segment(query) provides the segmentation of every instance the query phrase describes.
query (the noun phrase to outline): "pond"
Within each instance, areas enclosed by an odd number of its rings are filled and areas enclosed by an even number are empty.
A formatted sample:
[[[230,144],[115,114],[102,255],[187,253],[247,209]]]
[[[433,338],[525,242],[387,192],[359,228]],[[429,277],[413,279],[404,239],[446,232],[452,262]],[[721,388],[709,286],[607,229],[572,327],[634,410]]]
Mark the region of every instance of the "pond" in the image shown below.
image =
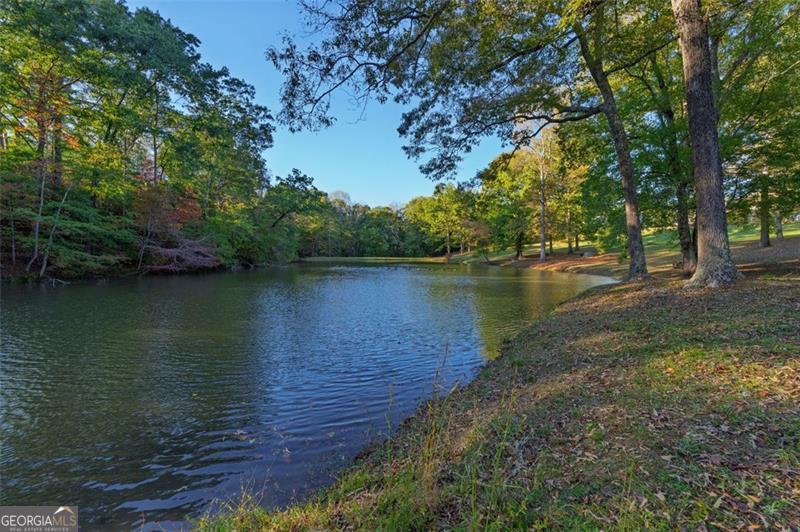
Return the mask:
[[[84,282],[58,288],[3,285],[0,363],[1,482],[0,505],[78,505],[83,528],[114,527],[174,528],[209,509],[213,501],[233,500],[244,490],[258,493],[266,507],[285,505],[328,483],[370,442],[384,437],[440,385],[444,390],[469,381],[505,339],[564,300],[608,278],[493,267],[393,265],[371,266],[305,264],[249,272]]]

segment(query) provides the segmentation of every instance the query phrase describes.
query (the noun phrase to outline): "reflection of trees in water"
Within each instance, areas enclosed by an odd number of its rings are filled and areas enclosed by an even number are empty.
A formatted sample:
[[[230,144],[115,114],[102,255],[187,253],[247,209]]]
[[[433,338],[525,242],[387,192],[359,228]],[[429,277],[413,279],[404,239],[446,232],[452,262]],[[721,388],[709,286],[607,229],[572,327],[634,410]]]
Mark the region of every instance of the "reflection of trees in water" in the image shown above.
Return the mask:
[[[77,285],[53,291],[11,290],[4,293],[4,327],[2,401],[4,474],[2,496],[3,502],[33,503],[71,493],[86,519],[120,524],[120,503],[125,500],[131,519],[138,519],[141,510],[156,509],[147,519],[174,518],[204,506],[210,496],[231,496],[250,478],[256,491],[269,479],[266,501],[284,503],[292,490],[317,486],[333,460],[342,464],[364,443],[363,430],[386,420],[391,385],[393,423],[408,415],[428,388],[441,356],[448,350],[448,383],[477,367],[476,346],[482,346],[484,356],[496,354],[502,340],[559,302],[583,289],[578,277],[510,269],[449,267],[295,267],[246,273],[119,281],[96,286]]]
[[[488,358],[496,357],[504,340],[512,337],[525,326],[546,314],[561,302],[574,296],[586,289],[597,284],[597,280],[590,277],[533,270],[501,269],[489,269],[479,283],[474,283],[473,296],[476,308],[476,327],[483,342],[483,355]]]
[[[443,340],[457,338],[469,341],[471,350],[478,343],[485,358],[493,358],[498,355],[503,341],[513,336],[523,327],[547,313],[561,302],[598,283],[600,279],[587,276],[532,270],[475,266],[428,267],[428,274],[419,281],[426,287],[423,293],[427,300],[427,305],[421,306],[421,312],[441,331]]]
[[[443,331],[443,338],[451,338],[467,335],[471,350],[476,342],[481,345],[481,354],[486,358],[496,357],[503,341],[518,332],[520,328],[547,313],[559,303],[596,284],[597,280],[590,277],[533,270],[521,270],[506,268],[452,266],[445,268],[429,268],[430,275],[425,276],[421,281],[426,287],[427,305],[421,306],[421,310],[436,328]]]

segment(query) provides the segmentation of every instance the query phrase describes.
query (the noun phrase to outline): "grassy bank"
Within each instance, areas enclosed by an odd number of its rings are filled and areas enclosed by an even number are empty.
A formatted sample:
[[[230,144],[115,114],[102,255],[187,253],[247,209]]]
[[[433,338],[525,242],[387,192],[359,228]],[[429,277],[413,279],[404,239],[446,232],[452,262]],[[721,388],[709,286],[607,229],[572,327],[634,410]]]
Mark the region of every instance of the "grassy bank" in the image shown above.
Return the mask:
[[[394,438],[370,450],[330,488],[314,500],[271,514],[246,501],[225,516],[200,522],[203,529],[312,529],[560,528],[565,529],[720,528],[724,529],[797,528],[800,522],[800,284],[791,281],[749,277],[733,288],[712,291],[685,291],[678,281],[660,279],[648,284],[603,286],[567,303],[505,345],[504,356],[487,366],[472,384],[426,406],[402,426]]]
[[[762,249],[759,244],[759,228],[753,225],[731,227],[729,234],[733,256],[742,271],[748,274],[800,280],[800,223],[785,224],[783,239],[772,238],[772,246]],[[499,252],[491,257],[492,263],[501,265],[610,276],[621,279],[627,274],[628,261],[621,257],[617,249],[585,258],[579,253],[568,254],[566,244],[556,243],[553,254],[543,264],[538,261],[538,248],[527,247],[522,260],[516,261],[511,250]],[[681,260],[677,238],[675,231],[663,231],[645,235],[643,239],[650,273],[661,279],[679,279],[682,273],[674,265]],[[465,256],[456,260],[467,263],[477,263],[484,259],[473,256]],[[588,249],[595,250],[591,243],[585,243],[581,251]]]

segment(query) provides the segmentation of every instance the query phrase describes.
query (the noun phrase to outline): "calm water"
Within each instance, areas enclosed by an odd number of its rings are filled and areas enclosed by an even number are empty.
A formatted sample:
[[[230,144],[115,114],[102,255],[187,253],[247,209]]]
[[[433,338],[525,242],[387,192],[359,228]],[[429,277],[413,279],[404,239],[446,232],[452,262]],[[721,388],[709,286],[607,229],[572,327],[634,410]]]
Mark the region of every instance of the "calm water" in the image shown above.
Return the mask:
[[[387,427],[408,416],[431,391],[433,377],[445,354],[443,378],[447,386],[470,380],[484,361],[495,355],[502,340],[561,301],[606,280],[596,277],[494,268],[399,266],[363,267],[306,265],[253,272],[95,282],[56,288],[3,286],[0,394],[0,421],[2,425],[0,505],[78,504],[83,526],[178,526],[185,515],[199,515],[213,500],[234,498],[244,488],[262,492],[264,505],[283,505],[328,482],[370,441],[385,435]]]

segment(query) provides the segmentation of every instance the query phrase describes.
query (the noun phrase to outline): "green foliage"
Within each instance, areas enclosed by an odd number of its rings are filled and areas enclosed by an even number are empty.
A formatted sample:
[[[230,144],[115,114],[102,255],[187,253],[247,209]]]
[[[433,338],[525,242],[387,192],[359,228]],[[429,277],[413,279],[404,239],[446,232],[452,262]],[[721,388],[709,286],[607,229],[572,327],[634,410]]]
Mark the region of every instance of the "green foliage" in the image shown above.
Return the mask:
[[[302,51],[294,44],[268,51],[269,58],[287,74],[280,117],[291,128],[329,126],[328,94],[346,84],[357,99],[373,96],[412,105],[400,125],[409,157],[423,160],[422,170],[433,177],[451,176],[462,157],[487,135],[496,134],[513,146],[468,184],[439,184],[431,196],[416,198],[404,207],[372,207],[351,202],[346,195],[320,193],[309,177],[296,170],[270,181],[263,152],[272,145],[273,115],[256,101],[253,87],[201,61],[198,39],[147,8],[132,10],[114,0],[31,2],[9,0],[0,4],[0,184],[2,188],[0,230],[4,274],[69,276],[129,270],[186,271],[240,263],[248,265],[312,256],[414,256],[476,251],[483,257],[509,247],[521,248],[539,240],[543,213],[546,240],[594,239],[600,249],[621,248],[628,234],[617,139],[609,127],[604,76],[625,130],[644,230],[677,228],[676,244],[688,249],[695,212],[682,65],[669,5],[656,2],[518,2],[509,4],[418,2],[412,11],[402,2],[325,4],[309,11],[311,20],[328,20],[321,42]],[[783,0],[756,3],[715,2],[711,29],[714,78],[728,207],[734,221],[749,222],[759,212],[761,223],[791,218],[800,206],[798,58],[800,51],[800,15]],[[538,180],[537,146],[547,136],[554,142],[544,181]]]
[[[187,271],[243,262],[253,264],[296,257],[299,214],[315,208],[319,195],[309,177],[297,172],[270,185],[262,153],[272,145],[272,118],[267,109],[255,102],[254,87],[202,62],[197,49],[199,41],[149,9],[128,10],[124,4],[111,1],[60,0],[43,3],[9,1],[0,4],[0,88],[0,177],[3,192],[0,219],[4,274],[73,276],[140,271]]]
[[[410,106],[398,129],[407,140],[406,154],[421,161],[422,172],[435,178],[452,177],[463,157],[487,136],[496,135],[519,151],[527,151],[548,125],[557,125],[560,152],[558,178],[547,197],[548,234],[596,237],[602,248],[618,247],[625,239],[638,239],[639,229],[677,228],[682,252],[690,253],[695,213],[682,62],[671,5],[663,2],[590,2],[585,0],[454,3],[426,0],[415,3],[412,10],[401,0],[373,3],[350,0],[337,3],[302,4],[318,37],[303,48],[289,38],[282,47],[268,49],[268,58],[285,73],[280,119],[293,129],[328,127],[334,120],[328,104],[332,92],[344,86],[357,100],[391,99]],[[783,0],[759,2],[716,2],[706,5],[711,23],[712,81],[719,113],[719,130],[725,167],[728,206],[742,219],[755,210],[784,219],[797,212],[800,201],[800,172],[798,168],[798,67],[800,14],[795,6]],[[530,211],[538,210],[521,192],[528,178],[504,176],[494,185],[484,178],[478,215],[459,216],[462,227],[481,223],[477,235],[490,231],[488,247],[519,246],[536,239]],[[416,200],[407,207],[433,239],[453,234],[445,206],[432,208],[433,201]],[[484,174],[498,174],[500,158]]]

